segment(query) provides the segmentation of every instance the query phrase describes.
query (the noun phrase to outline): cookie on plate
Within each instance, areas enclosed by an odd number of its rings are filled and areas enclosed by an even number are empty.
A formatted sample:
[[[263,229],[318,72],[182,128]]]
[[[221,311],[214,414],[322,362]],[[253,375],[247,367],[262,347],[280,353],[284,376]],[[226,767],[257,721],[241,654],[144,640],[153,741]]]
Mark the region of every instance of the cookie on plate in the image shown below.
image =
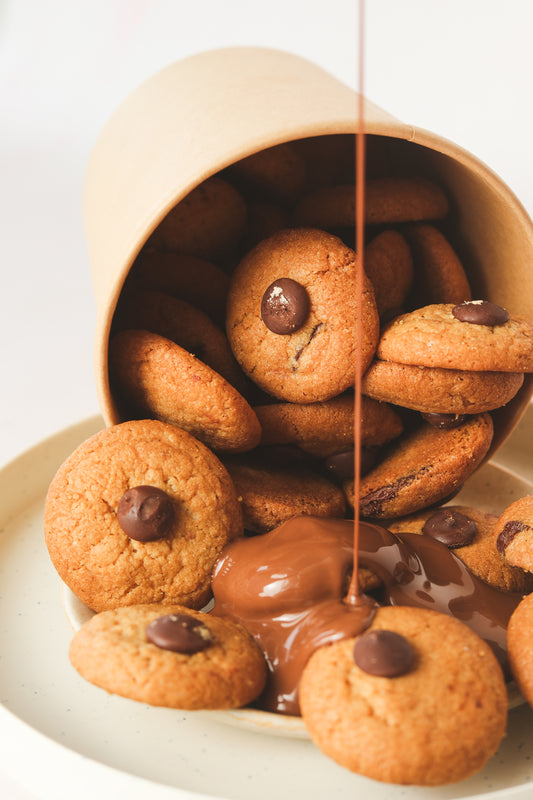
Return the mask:
[[[142,604],[98,613],[73,636],[69,651],[71,663],[83,678],[109,692],[151,705],[191,710],[236,708],[248,704],[261,693],[266,679],[266,666],[264,657],[256,643],[243,627],[226,619],[195,611],[179,605]]]
[[[226,470],[213,453],[186,432],[155,420],[129,421],[103,430],[80,445],[62,465],[50,485],[46,501],[44,524],[45,539],[52,562],[61,578],[80,600],[96,611],[139,603],[170,602],[200,608],[209,600],[211,570],[225,544],[242,533],[242,514],[233,483]]]
[[[517,592],[524,594],[533,591],[533,575],[517,567],[513,567],[506,563],[497,550],[496,545],[498,534],[496,528],[497,516],[471,507],[459,505],[450,505],[439,509],[428,509],[409,516],[389,521],[386,528],[394,533],[410,532],[430,536],[442,542],[454,550],[454,554],[466,565],[473,574],[488,584],[502,591]]]
[[[355,253],[337,238],[323,231],[311,229],[293,229],[279,232],[261,243],[243,259],[233,274],[227,304],[227,334],[234,354],[244,371],[261,389],[278,398],[292,402],[317,402],[332,398],[353,385],[355,374],[356,271],[359,267]],[[362,339],[361,358],[363,371],[368,365],[374,354],[379,334],[379,321],[372,287],[365,275],[361,315]]]
[[[507,692],[502,671],[490,647],[465,625],[453,617],[428,610],[411,607],[380,607],[369,628],[358,637],[323,647],[313,654],[304,670],[299,688],[302,715],[311,737],[325,754],[352,771],[373,779],[390,783],[435,786],[459,781],[480,770],[496,750],[505,732],[507,716]]]
[[[182,428],[215,450],[237,452],[251,449],[259,443],[261,432],[257,417],[244,397],[220,375],[189,352],[165,337],[142,330],[126,330],[118,333],[111,339],[109,349],[109,364],[111,385],[125,415],[155,418]]]
[[[497,536],[496,542],[498,551],[505,559],[508,564],[533,572],[533,495],[528,495],[514,502],[504,510],[495,525]]]

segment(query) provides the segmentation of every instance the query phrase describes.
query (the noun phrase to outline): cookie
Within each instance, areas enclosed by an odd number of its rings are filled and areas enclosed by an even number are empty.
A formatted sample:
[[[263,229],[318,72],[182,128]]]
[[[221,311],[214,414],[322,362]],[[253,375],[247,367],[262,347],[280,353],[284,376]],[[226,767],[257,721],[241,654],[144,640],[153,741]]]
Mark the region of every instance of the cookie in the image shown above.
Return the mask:
[[[234,354],[246,374],[262,389],[275,397],[292,402],[316,402],[330,399],[353,385],[355,374],[356,269],[358,265],[355,253],[334,236],[315,229],[295,229],[282,231],[262,242],[243,259],[232,276],[227,305],[227,334]],[[365,275],[361,312],[362,342],[361,354],[362,370],[366,369],[373,356],[379,333],[379,321],[372,288]]]
[[[95,611],[142,603],[178,603],[196,608],[202,607],[209,599],[211,571],[223,546],[242,532],[242,516],[233,483],[221,463],[207,448],[184,431],[153,419],[122,423],[101,431],[80,445],[62,465],[51,483],[46,500],[44,524],[45,539],[51,559],[59,575],[79,599]]]
[[[251,155],[235,163],[228,169],[227,173],[231,180],[235,182],[247,196],[260,197],[287,205],[292,205],[300,195],[305,187],[307,173],[306,162],[294,144],[289,142],[280,144]]]
[[[495,526],[497,538],[496,543],[498,551],[505,559],[508,564],[533,572],[533,495],[528,495],[514,502],[506,508],[497,521]]]
[[[354,400],[352,394],[345,394],[327,401],[307,404],[279,403],[254,407],[262,429],[262,437],[261,441],[262,445],[295,444],[303,450],[319,457],[324,457],[353,447],[354,439]],[[368,398],[362,398],[361,411],[361,444],[365,447],[379,446],[399,436],[403,430],[403,424],[398,414],[390,405],[376,402]]]
[[[522,694],[530,705],[533,705],[533,593],[522,599],[510,619],[507,631],[507,644],[509,661],[512,673]]]
[[[382,331],[377,351],[377,357],[383,360],[420,366],[479,371],[526,372],[533,371],[533,322],[523,317],[508,315],[507,320],[494,323],[492,315],[484,316],[484,309],[504,309],[482,301],[472,301],[463,305],[441,304],[428,305],[396,318]],[[486,323],[464,321],[456,316],[466,310],[486,319]]]
[[[521,569],[508,565],[497,551],[496,544],[498,533],[495,527],[498,517],[471,507],[456,505],[451,505],[443,508],[426,510],[410,516],[389,521],[386,528],[394,533],[410,532],[419,534],[432,535],[454,549],[454,553],[469,569],[475,575],[488,584],[503,591],[527,593],[533,590],[533,576]],[[466,544],[460,543],[467,540]]]
[[[369,629],[354,640],[350,639],[321,648],[312,655],[302,675],[299,692],[303,718],[313,740],[324,753],[349,770],[373,779],[392,783],[435,786],[459,781],[478,771],[495,752],[505,732],[507,716],[507,695],[503,674],[489,646],[457,619],[432,611],[409,607],[385,607],[378,610]]]
[[[244,234],[246,225],[246,205],[239,191],[229,183],[217,175],[206,180],[196,187],[171,210],[159,225],[150,238],[148,244],[157,248],[176,252],[213,262],[220,265],[235,253]]]
[[[448,213],[449,204],[446,196],[440,187],[431,181],[420,178],[374,178],[365,183],[365,224],[386,224],[441,219]],[[304,226],[314,226],[326,229],[353,226],[355,222],[355,184],[347,184],[320,188],[302,198],[294,210],[294,224]]]
[[[326,478],[304,466],[288,463],[275,465],[264,458],[250,456],[226,459],[224,463],[234,483],[242,507],[244,526],[247,531],[258,533],[265,533],[276,528],[291,517],[303,515],[325,517],[343,517],[346,510],[346,503],[343,491]]]
[[[265,683],[266,667],[264,658],[252,637],[240,626],[225,619],[195,611],[179,605],[150,605],[142,604],[98,613],[74,635],[69,650],[70,661],[83,678],[108,692],[155,706],[192,710],[236,708],[249,703],[259,695]]]
[[[380,318],[390,318],[393,312],[398,313],[403,307],[410,290],[413,278],[413,263],[409,246],[403,236],[395,230],[386,230],[377,236],[366,246],[364,256],[364,269],[373,286],[377,308]]]
[[[184,300],[209,315],[211,319],[224,328],[225,322],[225,309],[226,297],[229,286],[229,277],[223,270],[208,261],[176,253],[160,251],[153,249],[144,249],[135,261],[125,282],[124,291],[135,290],[163,292]]]
[[[417,366],[375,359],[367,370],[362,379],[362,390],[364,394],[377,400],[425,413],[458,414],[475,414],[493,410],[507,404],[516,394],[522,386],[524,379],[523,373],[504,372],[476,372],[467,370]]]
[[[435,504],[452,494],[477,468],[487,453],[492,440],[493,430],[492,420],[488,414],[474,416],[456,428],[442,429],[423,423],[420,428],[396,441],[382,461],[362,478],[360,486],[359,508],[362,516],[370,518],[392,518],[406,515]],[[345,487],[349,501],[353,504],[353,482],[346,482]]]
[[[225,334],[211,320],[205,313],[184,301],[160,292],[131,292],[122,294],[114,319],[114,327],[116,331],[126,329],[146,330],[171,340],[195,356],[221,375],[242,394],[246,391],[247,381],[235,360]]]
[[[445,236],[433,225],[426,223],[420,223],[406,226],[404,233],[409,243],[413,258],[416,277],[415,306],[442,303],[458,304],[472,299],[471,288],[463,266],[457,254]]]
[[[111,384],[116,397],[123,406],[125,414],[159,419],[184,429],[215,450],[240,452],[253,448],[259,443],[261,432],[257,417],[243,396],[220,375],[183,348],[166,338],[143,330],[126,330],[118,333],[111,339],[109,347],[109,364]]]

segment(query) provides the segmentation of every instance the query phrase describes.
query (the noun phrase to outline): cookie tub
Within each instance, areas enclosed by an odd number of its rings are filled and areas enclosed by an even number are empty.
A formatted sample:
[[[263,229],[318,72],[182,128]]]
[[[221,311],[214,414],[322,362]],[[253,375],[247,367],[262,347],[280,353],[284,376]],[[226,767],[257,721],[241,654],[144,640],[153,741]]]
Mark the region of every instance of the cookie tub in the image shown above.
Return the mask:
[[[112,392],[108,364],[109,341],[116,309],[131,267],[166,215],[198,185],[248,156],[280,144],[321,136],[352,135],[357,131],[357,93],[313,63],[284,52],[258,48],[230,48],[198,54],[167,67],[140,86],[114,113],[96,143],[88,165],[84,195],[84,221],[98,313],[95,338],[95,377],[100,406],[107,426],[125,418]],[[487,299],[509,309],[512,313],[533,318],[532,266],[533,262],[533,224],[519,201],[499,177],[470,153],[436,134],[406,125],[365,99],[365,129],[370,145],[385,153],[395,174],[414,174],[436,180],[450,198],[450,236],[467,269],[474,297]],[[501,445],[521,418],[533,391],[532,377],[527,375],[521,390],[507,405],[493,413],[495,434],[489,456]]]

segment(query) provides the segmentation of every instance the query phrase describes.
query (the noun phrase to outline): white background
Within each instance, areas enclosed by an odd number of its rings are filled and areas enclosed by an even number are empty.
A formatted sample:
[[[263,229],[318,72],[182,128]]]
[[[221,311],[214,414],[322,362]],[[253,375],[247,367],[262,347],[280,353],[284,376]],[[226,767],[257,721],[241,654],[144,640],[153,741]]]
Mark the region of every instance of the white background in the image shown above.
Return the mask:
[[[92,356],[95,315],[81,215],[81,195],[86,163],[95,138],[115,108],[140,82],[171,62],[209,48],[234,45],[260,45],[292,51],[320,64],[349,85],[357,87],[357,0],[164,0],[0,0],[0,375],[0,464],[44,437],[99,410],[93,385]],[[370,99],[404,121],[440,133],[476,154],[505,180],[533,216],[533,94],[533,3],[524,0],[366,0],[365,89]],[[27,797],[11,786],[3,791],[2,797]]]

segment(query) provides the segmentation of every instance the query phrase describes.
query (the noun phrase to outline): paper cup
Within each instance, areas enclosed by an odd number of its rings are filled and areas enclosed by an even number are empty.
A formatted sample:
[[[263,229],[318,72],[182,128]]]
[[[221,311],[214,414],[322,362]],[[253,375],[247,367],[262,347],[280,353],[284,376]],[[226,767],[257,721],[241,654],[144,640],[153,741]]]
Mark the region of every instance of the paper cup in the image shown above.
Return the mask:
[[[106,125],[95,146],[89,162],[84,193],[84,219],[98,313],[95,340],[95,378],[102,415],[108,425],[122,421],[110,389],[108,370],[108,345],[113,315],[125,280],[138,253],[169,210],[202,181],[244,157],[274,145],[313,136],[357,132],[358,97],[354,91],[313,63],[288,53],[262,48],[229,48],[199,54],[169,66],[145,82],[124,101]],[[366,134],[387,137],[403,163],[411,164],[414,172],[436,178],[451,198],[454,231],[476,298],[488,299],[518,314],[533,318],[533,224],[515,195],[489,168],[465,150],[438,135],[402,123],[366,100],[364,112]],[[533,385],[529,375],[519,393],[506,407],[494,413],[495,433],[491,454],[500,446],[519,420],[531,396]]]

